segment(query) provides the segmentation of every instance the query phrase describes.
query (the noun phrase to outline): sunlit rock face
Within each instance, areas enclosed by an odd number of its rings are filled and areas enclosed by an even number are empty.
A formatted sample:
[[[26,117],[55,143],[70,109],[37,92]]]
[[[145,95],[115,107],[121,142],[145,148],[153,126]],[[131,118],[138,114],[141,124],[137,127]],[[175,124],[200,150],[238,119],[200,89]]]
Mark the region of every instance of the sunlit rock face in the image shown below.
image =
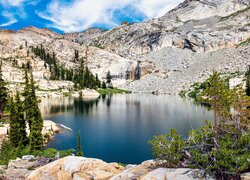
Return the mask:
[[[107,179],[120,172],[124,169],[123,167],[118,165],[117,163],[107,163],[101,160],[81,157],[69,156],[70,157],[63,158],[46,165],[46,166],[41,167],[31,173],[27,178],[28,180],[59,179],[57,180],[69,179],[67,180],[74,179]]]
[[[129,57],[150,52],[151,51],[156,51],[164,47],[183,47],[184,39],[187,38],[196,45],[196,51],[202,52],[205,51],[215,51],[222,48],[229,47],[234,47],[240,42],[249,38],[249,8],[250,2],[247,0],[198,0],[186,0],[174,9],[167,13],[162,17],[153,19],[143,23],[127,24],[123,24],[109,31],[95,31],[94,36],[89,37],[88,31],[76,34],[72,34],[71,38],[75,37],[76,40],[85,44],[91,44],[103,47],[111,52],[114,52],[123,56]]]
[[[183,89],[187,89],[193,82],[200,82],[207,78],[214,70],[224,73],[238,71],[242,72],[245,71],[250,57],[249,52],[249,44],[243,47],[238,47],[242,42],[246,42],[250,37],[250,4],[249,0],[186,0],[178,6],[161,17],[152,19],[145,22],[131,24],[124,23],[108,31],[98,28],[92,28],[82,32],[76,33],[59,34],[47,29],[41,29],[33,27],[28,27],[18,31],[0,30],[0,58],[3,62],[3,71],[4,79],[12,83],[8,85],[11,91],[22,90],[23,74],[22,65],[29,61],[33,69],[34,77],[37,83],[38,88],[46,91],[39,92],[42,97],[46,97],[49,91],[64,89],[71,92],[73,88],[73,83],[65,81],[50,81],[51,74],[48,68],[44,68],[44,63],[41,59],[30,52],[30,46],[38,46],[43,45],[48,53],[52,54],[54,51],[60,64],[75,71],[79,68],[80,62],[74,62],[74,52],[78,49],[80,57],[84,58],[86,64],[93,73],[98,75],[101,80],[105,82],[107,72],[110,71],[113,78],[112,82],[114,86],[138,92],[150,92],[176,94]],[[135,79],[135,73],[139,62],[141,77]],[[56,96],[60,94],[55,93],[50,96]]]
[[[125,180],[136,179],[146,180],[155,179],[184,179],[188,180],[203,179],[202,175],[202,171],[194,169],[183,168],[175,169],[159,168],[160,161],[151,160],[143,162],[139,165],[128,165],[124,168],[116,163],[107,163],[101,160],[89,158],[69,156],[68,157],[57,160],[44,166],[39,168],[32,172],[30,174],[27,178],[27,180],[35,180],[56,179],[61,180],[68,179],[66,180],[87,179],[103,179],[120,180],[127,179]],[[214,178],[210,178],[211,180]]]

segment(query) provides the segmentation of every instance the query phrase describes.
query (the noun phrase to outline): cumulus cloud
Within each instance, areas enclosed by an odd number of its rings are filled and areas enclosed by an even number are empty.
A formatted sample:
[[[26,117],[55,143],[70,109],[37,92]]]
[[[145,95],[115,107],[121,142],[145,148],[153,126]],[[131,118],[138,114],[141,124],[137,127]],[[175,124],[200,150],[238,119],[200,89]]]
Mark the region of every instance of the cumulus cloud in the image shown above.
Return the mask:
[[[113,27],[117,25],[116,16],[115,12],[124,10],[124,8],[131,7],[135,7],[132,9],[141,14],[147,19],[160,16],[164,14],[179,4],[182,0],[118,0],[74,0],[70,3],[65,2],[61,0],[52,0],[52,2],[48,5],[46,10],[42,12],[41,11],[37,11],[38,16],[51,22],[50,26],[61,30],[65,32],[81,31],[90,27],[96,24],[105,24],[106,26]],[[132,15],[137,13],[135,12],[127,12]],[[125,10],[129,11],[129,8]]]

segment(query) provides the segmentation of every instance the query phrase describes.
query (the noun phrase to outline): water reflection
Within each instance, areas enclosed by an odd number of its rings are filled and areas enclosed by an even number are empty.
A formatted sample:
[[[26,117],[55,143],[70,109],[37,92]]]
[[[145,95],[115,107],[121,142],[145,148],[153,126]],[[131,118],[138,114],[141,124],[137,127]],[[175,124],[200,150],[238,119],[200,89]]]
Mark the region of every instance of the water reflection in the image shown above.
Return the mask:
[[[45,118],[50,119],[57,123],[65,125],[73,129],[73,132],[66,131],[57,135],[54,140],[47,146],[62,149],[76,148],[77,131],[81,128],[81,135],[84,152],[86,156],[100,158],[108,162],[139,163],[144,160],[152,158],[151,149],[147,141],[153,137],[151,136],[168,133],[173,127],[185,137],[190,129],[202,127],[205,119],[212,119],[212,112],[207,111],[204,107],[197,105],[190,101],[173,96],[164,96],[129,94],[131,95],[104,95],[97,99],[87,100],[76,98],[60,98],[41,101],[41,107],[42,113]]]
[[[57,97],[59,98],[49,99],[43,100],[40,105],[41,112],[43,116],[47,116],[49,114],[55,114],[69,112],[76,114],[88,114],[92,112],[94,107],[95,108],[96,108],[101,98],[94,99],[90,99],[72,98],[68,98],[65,102],[65,98]]]

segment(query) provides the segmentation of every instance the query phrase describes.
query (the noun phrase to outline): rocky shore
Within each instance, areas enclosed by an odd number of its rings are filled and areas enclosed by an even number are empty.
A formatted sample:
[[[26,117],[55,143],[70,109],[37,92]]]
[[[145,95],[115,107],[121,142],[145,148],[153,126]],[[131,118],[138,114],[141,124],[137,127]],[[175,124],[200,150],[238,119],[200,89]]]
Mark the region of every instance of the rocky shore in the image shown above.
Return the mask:
[[[44,137],[44,143],[47,144],[54,136],[54,135],[60,131],[60,126],[53,122],[54,121],[48,120],[44,120],[43,124],[43,128],[42,133]],[[4,138],[8,137],[9,127],[10,129],[9,124],[2,124],[0,128],[0,142],[2,142],[3,138]],[[26,132],[27,130],[27,134],[29,134],[29,129],[27,126]]]
[[[45,180],[49,179],[54,180],[89,180],[87,179],[102,180],[110,179],[113,180],[132,180],[136,179],[143,180],[159,180],[163,179],[180,180],[198,180],[207,179],[211,180],[215,178],[208,176],[204,176],[204,170],[185,168],[165,168],[163,165],[164,161],[155,160],[151,160],[145,161],[138,165],[130,165],[122,166],[117,163],[108,163],[103,161],[99,159],[80,157],[73,156],[69,156],[64,158],[58,159],[41,158],[41,157],[29,160],[25,159],[18,159],[11,161],[7,167],[0,167],[2,172],[2,179],[16,179],[23,180],[21,179],[34,180]],[[250,180],[250,173],[246,173],[241,176],[242,180]]]

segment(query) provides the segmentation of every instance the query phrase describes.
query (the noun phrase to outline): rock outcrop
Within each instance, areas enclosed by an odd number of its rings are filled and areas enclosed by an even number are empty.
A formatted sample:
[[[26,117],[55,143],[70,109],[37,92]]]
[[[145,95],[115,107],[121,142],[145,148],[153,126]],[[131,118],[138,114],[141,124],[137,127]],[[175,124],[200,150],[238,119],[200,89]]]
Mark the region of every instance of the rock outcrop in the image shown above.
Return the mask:
[[[120,173],[124,168],[116,163],[107,163],[101,160],[97,159],[93,159],[81,157],[70,156],[58,160],[48,164],[45,166],[39,168],[31,173],[27,178],[27,180],[36,180],[55,179],[60,180],[81,179],[108,179],[115,175],[116,174]]]
[[[187,39],[194,44],[195,51],[203,52],[212,51],[228,47],[234,47],[241,42],[249,38],[250,35],[249,26],[250,1],[246,0],[186,0],[177,7],[164,15],[164,16],[140,23],[121,25],[109,31],[99,33],[99,36],[95,34],[95,38],[90,42],[77,37],[81,35],[85,37],[85,33],[80,33],[74,38],[86,45],[94,44],[103,47],[111,52],[113,52],[126,57],[132,57],[139,54],[144,54],[153,51],[157,51],[165,47],[176,47],[183,48],[184,46],[185,39]]]
[[[42,135],[44,136],[44,143],[47,144],[54,136],[54,135],[60,131],[60,127],[57,124],[50,120],[44,120],[43,123]],[[9,128],[10,128],[9,124],[2,124],[0,128],[0,146],[2,141],[2,140],[8,136]],[[28,123],[26,126],[26,131],[29,136],[29,134],[30,130],[29,132]]]
[[[74,83],[67,81],[50,81],[50,71],[44,67],[44,61],[34,55],[31,51],[30,46],[39,46],[42,44],[45,48],[47,53],[55,53],[60,65],[75,70],[79,67],[79,62],[74,62],[74,54],[75,50],[79,51],[79,56],[85,59],[85,63],[95,75],[96,73],[102,81],[105,81],[107,72],[110,71],[113,78],[112,82],[114,86],[137,92],[141,92],[177,94],[181,90],[186,89],[195,82],[200,82],[207,78],[213,70],[219,71],[223,73],[231,73],[236,71],[243,72],[249,64],[250,54],[249,55],[250,39],[250,0],[186,0],[178,6],[161,17],[139,23],[123,23],[119,26],[107,31],[99,28],[92,28],[80,33],[59,34],[47,29],[39,29],[34,27],[30,27],[17,31],[0,30],[0,58],[3,62],[3,76],[9,82],[9,89],[13,91],[22,89],[23,75],[22,63],[30,62],[34,73],[34,77],[40,90],[38,94],[43,97],[70,94],[74,88]],[[140,72],[140,78],[136,78],[136,72]]]
[[[136,179],[141,180],[160,180],[164,179],[179,180],[214,180],[214,178],[210,176],[204,176],[204,171],[202,170],[185,168],[166,168],[162,166],[162,161],[155,160],[151,160],[145,161],[138,165],[128,165],[124,167],[116,163],[107,163],[101,160],[92,158],[78,157],[73,156],[69,156],[64,158],[59,159],[53,158],[46,158],[40,157],[30,160],[17,159],[10,162],[7,168],[0,166],[0,170],[2,171],[2,175],[0,175],[0,178],[6,179],[33,180],[94,180],[104,180],[108,179],[113,180],[132,180]],[[242,180],[248,180],[250,176],[248,172],[241,175]]]
[[[88,99],[95,99],[99,97],[100,96],[100,92],[99,94],[96,90],[87,89],[85,89],[80,92],[83,98]]]
[[[39,168],[32,172],[30,174],[27,178],[27,180],[44,180],[49,179],[54,180],[84,180],[93,179],[98,180],[102,179],[119,180],[128,180],[139,179],[143,180],[162,179],[169,179],[174,180],[180,179],[191,180],[200,179],[204,179],[202,171],[198,170],[185,168],[175,169],[161,168],[157,166],[159,166],[158,161],[152,160],[146,161],[139,165],[128,165],[124,168],[116,163],[107,163],[103,161],[98,159],[87,158],[81,157],[69,156],[64,158],[57,160],[44,166]],[[212,179],[211,177],[206,179]]]

